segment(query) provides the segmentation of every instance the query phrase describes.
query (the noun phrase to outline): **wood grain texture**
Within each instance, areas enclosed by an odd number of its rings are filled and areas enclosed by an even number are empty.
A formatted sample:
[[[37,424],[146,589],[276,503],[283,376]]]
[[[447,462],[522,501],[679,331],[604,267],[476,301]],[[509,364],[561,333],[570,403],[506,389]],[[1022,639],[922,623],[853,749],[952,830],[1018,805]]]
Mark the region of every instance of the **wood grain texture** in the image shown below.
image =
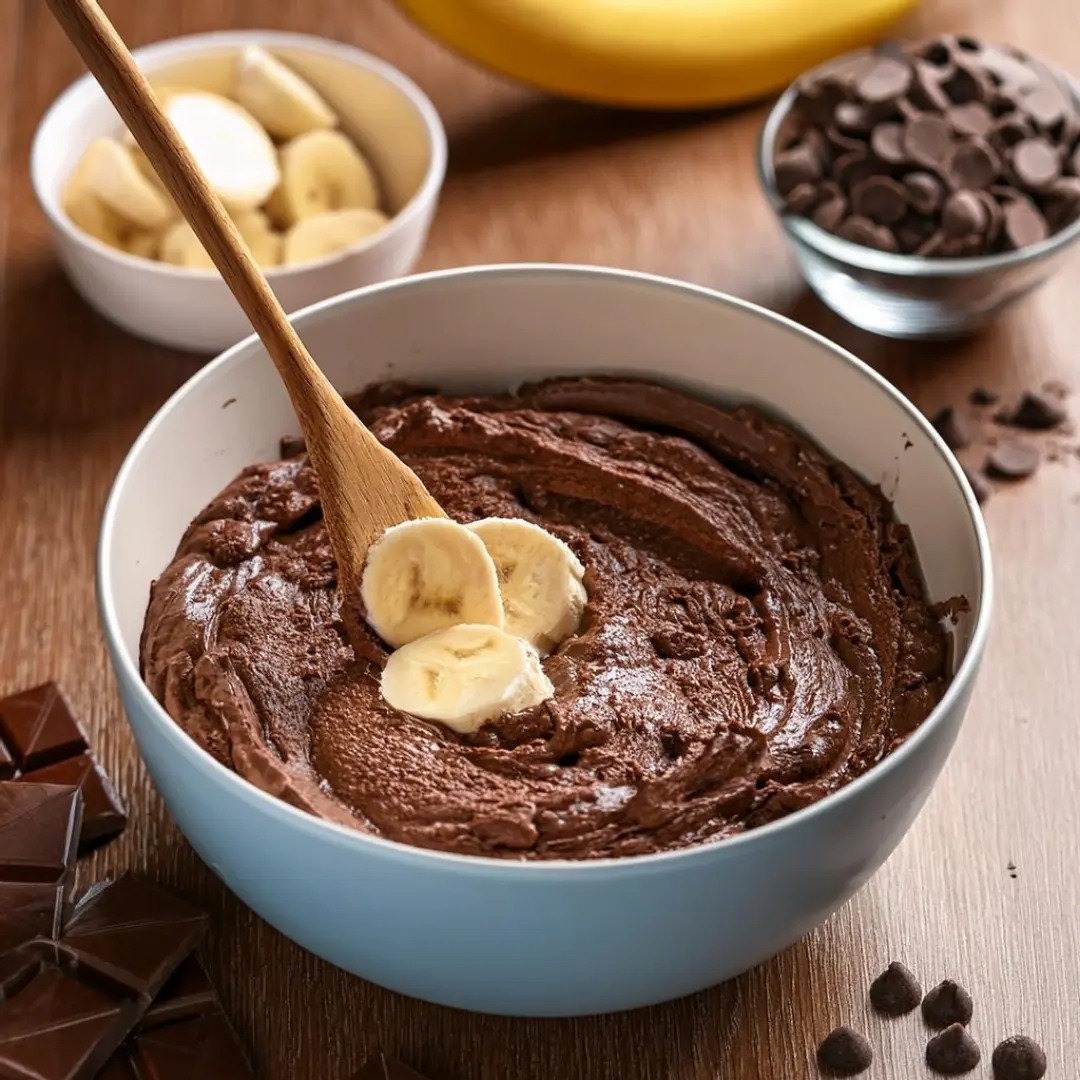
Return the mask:
[[[201,361],[136,341],[106,324],[77,299],[57,268],[25,168],[32,132],[46,105],[79,71],[79,62],[39,1],[7,0],[0,6],[0,502],[0,692],[56,675],[90,723],[99,752],[135,812],[127,835],[82,866],[84,880],[127,867],[143,868],[207,905],[215,919],[207,960],[233,1018],[267,1080],[334,1080],[381,1048],[444,1080],[799,1080],[813,1076],[812,1047],[835,1023],[862,1025],[879,1049],[872,1080],[911,1080],[929,1075],[920,1060],[926,1034],[915,1017],[884,1024],[866,1013],[865,987],[890,958],[902,958],[928,986],[948,975],[962,980],[976,997],[975,1032],[987,1057],[975,1077],[989,1077],[989,1050],[1003,1035],[1025,1030],[1044,1042],[1056,1080],[1080,1077],[1080,842],[1076,596],[1080,596],[1080,459],[1046,465],[1031,482],[998,492],[986,507],[999,578],[997,619],[980,684],[957,748],[921,819],[881,873],[827,925],[767,965],[723,986],[670,1005],[618,1016],[561,1022],[481,1018],[409,1001],[334,970],[280,937],[228,894],[180,837],[146,778],[120,710],[97,625],[91,577],[98,516],[115,468],[145,420]],[[113,0],[106,7],[129,44],[214,28],[270,26],[323,34],[360,45],[401,66],[431,94],[451,133],[451,171],[424,267],[525,259],[605,263],[685,277],[790,313],[871,361],[928,412],[982,384],[1008,394],[1053,377],[1080,388],[1080,258],[980,338],[958,346],[912,347],[877,340],[847,327],[807,295],[753,180],[752,159],[762,108],[700,116],[642,117],[548,101],[465,65],[418,35],[385,0],[190,0],[169,5]],[[932,0],[908,27],[914,33],[960,29],[1013,42],[1080,73],[1080,15],[1075,0]]]

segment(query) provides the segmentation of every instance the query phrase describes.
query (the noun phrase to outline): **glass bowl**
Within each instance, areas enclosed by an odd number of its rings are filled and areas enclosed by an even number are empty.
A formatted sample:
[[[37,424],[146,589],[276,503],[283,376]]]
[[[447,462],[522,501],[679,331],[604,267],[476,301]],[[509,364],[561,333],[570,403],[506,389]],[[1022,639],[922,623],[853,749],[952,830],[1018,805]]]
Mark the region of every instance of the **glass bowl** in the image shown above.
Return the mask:
[[[758,174],[763,190],[782,226],[806,282],[828,307],[855,326],[887,337],[905,339],[935,339],[962,336],[980,329],[1007,306],[1034,289],[1059,267],[1080,234],[1080,219],[1040,243],[1016,251],[962,258],[935,258],[884,252],[837,237],[803,217],[787,213],[775,183],[773,164],[775,144],[798,92],[794,83],[779,99],[764,124],[758,147]],[[803,78],[810,79],[845,68],[866,55],[865,50],[819,66]],[[1080,102],[1076,83],[1063,78],[1075,101]]]

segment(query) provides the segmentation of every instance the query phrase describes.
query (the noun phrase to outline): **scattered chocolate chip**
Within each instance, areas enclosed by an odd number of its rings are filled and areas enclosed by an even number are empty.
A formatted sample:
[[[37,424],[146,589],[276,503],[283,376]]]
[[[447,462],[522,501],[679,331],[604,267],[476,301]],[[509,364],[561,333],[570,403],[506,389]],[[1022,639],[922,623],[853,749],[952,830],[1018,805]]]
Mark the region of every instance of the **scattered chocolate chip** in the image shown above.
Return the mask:
[[[1011,426],[1034,430],[1049,430],[1065,422],[1068,417],[1067,409],[1059,401],[1041,393],[1028,391],[1022,397],[1015,409],[1000,414],[1000,421]]]
[[[986,459],[985,467],[988,473],[1002,479],[1012,480],[1028,478],[1037,470],[1039,463],[1039,451],[1027,442],[1015,439],[1008,439],[999,441],[991,450]]]
[[[981,1061],[981,1053],[978,1045],[963,1025],[957,1023],[950,1026],[930,1040],[927,1045],[925,1057],[927,1065],[934,1071],[944,1075],[961,1075],[974,1069]]]
[[[942,1029],[955,1024],[967,1025],[971,1020],[973,1012],[973,1003],[970,994],[953,980],[944,980],[926,994],[922,1002],[922,1014],[927,1023],[935,1029]]]
[[[971,488],[977,503],[981,505],[986,502],[992,493],[992,489],[982,474],[974,471],[962,466],[962,470]]]
[[[950,449],[957,450],[969,446],[972,440],[972,430],[968,420],[952,406],[947,406],[939,411],[932,421],[933,425]]]
[[[917,1007],[922,997],[922,990],[913,973],[902,963],[894,961],[872,982],[869,991],[870,1002],[876,1010],[886,1015],[895,1016],[906,1014]]]
[[[1061,163],[1055,148],[1044,138],[1030,138],[1019,143],[1012,149],[1010,161],[1019,183],[1032,191],[1042,191],[1052,183],[1060,174]]]
[[[873,1062],[873,1051],[867,1039],[861,1034],[846,1026],[841,1026],[830,1033],[818,1047],[817,1058],[820,1068],[829,1074],[843,1077],[856,1075],[865,1071]]]
[[[1019,1035],[1006,1038],[994,1050],[991,1061],[995,1080],[1040,1080],[1046,1073],[1047,1061],[1044,1051],[1036,1042],[1027,1036]]]
[[[888,176],[875,175],[862,180],[852,188],[851,197],[852,208],[855,214],[864,216],[879,224],[886,225],[895,224],[903,218],[907,209],[907,201],[905,186]]]
[[[925,172],[912,172],[905,177],[903,183],[908,203],[917,212],[924,215],[929,215],[940,209],[943,199],[943,187],[941,183],[933,174]]]
[[[1036,207],[1027,198],[1019,197],[1012,200],[1004,209],[1004,227],[1003,234],[1009,246],[1013,249],[1019,249],[1039,243],[1046,239],[1049,231],[1047,222]]]
[[[992,405],[998,401],[998,396],[995,392],[983,387],[976,387],[970,392],[969,399],[972,404],[980,406]]]
[[[952,238],[958,238],[984,232],[989,222],[989,212],[977,193],[969,190],[961,190],[952,193],[945,202],[942,211],[942,228],[946,235]]]

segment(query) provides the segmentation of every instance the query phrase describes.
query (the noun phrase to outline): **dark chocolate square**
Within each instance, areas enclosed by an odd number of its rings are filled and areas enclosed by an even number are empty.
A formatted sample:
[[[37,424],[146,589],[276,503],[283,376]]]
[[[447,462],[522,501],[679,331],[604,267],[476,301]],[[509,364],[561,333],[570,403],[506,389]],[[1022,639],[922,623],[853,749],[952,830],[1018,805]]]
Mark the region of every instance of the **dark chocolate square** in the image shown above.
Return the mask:
[[[11,753],[1,738],[0,740],[0,781],[8,780],[15,775],[16,769],[16,763]]]
[[[0,1003],[12,998],[32,980],[42,969],[46,960],[46,955],[35,947],[34,941],[8,951],[0,959]]]
[[[127,1046],[123,1046],[112,1055],[98,1074],[96,1080],[141,1080],[136,1071],[129,1051]]]
[[[66,926],[61,942],[78,964],[115,985],[146,998],[154,998],[179,965],[194,949],[203,935],[208,921],[205,913],[169,891],[145,879],[128,875],[91,891],[80,901]]]
[[[82,798],[77,787],[65,785],[11,782],[0,782],[0,881],[59,883],[74,864],[82,816]]]
[[[64,901],[64,886],[60,884],[36,882],[0,882],[0,955],[37,937],[57,938],[61,930]]]
[[[137,1036],[131,1045],[140,1080],[243,1080],[254,1077],[240,1044],[225,1016],[218,1010],[203,1016],[167,1025]]]
[[[94,1076],[122,1042],[134,1022],[136,1010],[133,1004],[111,995],[100,989],[83,984],[58,968],[49,968],[36,975],[14,998],[0,1006],[0,1075],[33,1078],[69,1078]]]
[[[147,1031],[162,1025],[204,1014],[217,1008],[216,992],[197,954],[193,954],[182,963],[151,1004],[136,1028],[137,1032]]]
[[[61,759],[81,753],[89,749],[85,736],[57,685],[51,682],[0,700],[0,729],[19,766],[24,770],[31,770]]]
[[[82,853],[119,835],[126,827],[127,817],[123,806],[109,779],[90,753],[83,753],[23,774],[18,782],[52,783],[78,786],[83,796],[83,815],[78,850]]]

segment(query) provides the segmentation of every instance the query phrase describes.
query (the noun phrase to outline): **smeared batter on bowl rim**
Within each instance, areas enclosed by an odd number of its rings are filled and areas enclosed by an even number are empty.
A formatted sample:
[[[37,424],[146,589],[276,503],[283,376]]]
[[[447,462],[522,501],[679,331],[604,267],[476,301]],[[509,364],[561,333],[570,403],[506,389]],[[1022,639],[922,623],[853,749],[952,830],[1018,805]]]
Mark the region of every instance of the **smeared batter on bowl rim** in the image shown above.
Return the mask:
[[[726,410],[649,383],[595,378],[548,381],[511,395],[469,398],[419,395],[389,384],[360,395],[356,409],[377,435],[412,467],[451,516],[463,522],[489,516],[525,517],[565,540],[584,563],[589,601],[579,631],[543,663],[556,689],[553,700],[465,735],[392,711],[378,695],[383,646],[373,635],[351,650],[338,617],[336,575],[311,470],[302,456],[248,468],[197,517],[153,590],[140,649],[144,679],[172,717],[203,747],[250,782],[307,811],[397,841],[456,853],[532,859],[626,856],[679,848],[740,833],[816,802],[883,759],[927,717],[948,684],[948,636],[924,591],[912,540],[883,495],[787,426],[748,408]]]

